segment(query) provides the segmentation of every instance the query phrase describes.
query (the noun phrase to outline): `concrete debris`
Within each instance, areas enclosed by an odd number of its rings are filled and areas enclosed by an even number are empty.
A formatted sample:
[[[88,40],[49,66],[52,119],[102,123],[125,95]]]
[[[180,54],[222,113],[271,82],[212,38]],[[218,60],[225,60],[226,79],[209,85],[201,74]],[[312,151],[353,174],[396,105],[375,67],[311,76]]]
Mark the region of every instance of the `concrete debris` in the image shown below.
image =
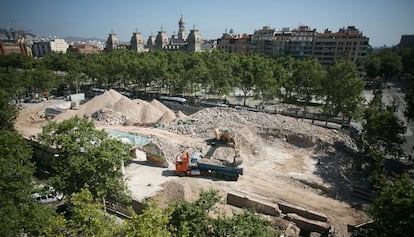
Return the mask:
[[[124,124],[127,120],[127,117],[120,112],[113,111],[112,109],[104,108],[97,111],[92,114],[92,118],[94,119],[101,124],[106,125]]]
[[[309,147],[321,142],[332,144],[338,141],[342,141],[345,145],[354,146],[354,143],[350,137],[338,132],[309,124],[287,116],[270,114],[259,112],[253,112],[228,108],[206,108],[190,116],[192,123],[172,122],[164,124],[163,129],[179,134],[202,137],[206,135],[210,136],[212,128],[219,127],[221,128],[232,127],[234,131],[239,131],[239,128],[246,127],[253,129],[253,132],[259,133],[266,139],[270,141],[279,141],[281,139],[295,146],[304,148]]]
[[[276,204],[268,203],[258,200],[255,199],[242,194],[231,193],[227,193],[227,204],[233,205],[237,207],[251,209],[255,210],[256,212],[268,215],[275,216],[279,216],[281,212]]]
[[[282,202],[279,202],[278,205],[280,209],[284,213],[295,213],[299,215],[308,219],[324,222],[327,222],[328,220],[327,216],[321,213],[318,213],[314,211],[308,210],[307,210],[304,208],[294,205]]]
[[[284,236],[287,237],[299,237],[300,235],[300,228],[295,225],[296,224],[290,223],[289,223],[285,231],[284,232]]]
[[[305,230],[309,232],[315,232],[322,233],[328,230],[330,227],[326,222],[322,222],[313,220],[310,220],[306,218],[293,213],[288,213],[287,215],[287,219],[295,223],[300,229]]]

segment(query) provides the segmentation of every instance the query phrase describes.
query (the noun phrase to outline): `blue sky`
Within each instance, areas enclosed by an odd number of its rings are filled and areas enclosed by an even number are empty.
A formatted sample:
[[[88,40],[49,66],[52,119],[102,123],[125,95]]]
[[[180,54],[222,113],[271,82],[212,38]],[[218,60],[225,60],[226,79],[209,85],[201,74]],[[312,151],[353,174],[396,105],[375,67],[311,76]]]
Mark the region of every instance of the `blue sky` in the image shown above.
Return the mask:
[[[348,25],[354,25],[370,38],[370,44],[374,46],[393,45],[398,43],[402,34],[414,34],[414,0],[408,0],[297,0],[207,0],[202,1],[194,0],[159,0],[155,1],[127,0],[72,0],[68,1],[60,0],[1,0],[0,17],[0,27],[4,28],[12,25],[16,28],[27,30],[43,36],[73,36],[106,38],[111,29],[118,34],[121,41],[128,41],[136,27],[146,39],[151,33],[155,35],[161,26],[170,35],[178,31],[178,21],[182,13],[186,24],[187,33],[194,25],[200,32],[203,38],[219,38],[226,28],[232,28],[235,33],[245,33],[252,34],[254,30],[266,25],[276,28],[289,27],[296,27],[300,24],[322,31],[327,28],[334,31]]]

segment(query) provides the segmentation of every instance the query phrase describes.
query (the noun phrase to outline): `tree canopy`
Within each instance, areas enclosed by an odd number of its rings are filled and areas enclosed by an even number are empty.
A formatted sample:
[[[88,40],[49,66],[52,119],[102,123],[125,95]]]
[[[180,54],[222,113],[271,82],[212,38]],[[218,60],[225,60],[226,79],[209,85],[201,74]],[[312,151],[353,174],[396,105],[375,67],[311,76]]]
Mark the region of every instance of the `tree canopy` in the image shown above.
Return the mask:
[[[32,151],[30,146],[14,128],[13,122],[16,112],[13,107],[9,106],[8,101],[10,97],[0,89],[0,103],[1,109],[0,113],[2,124],[0,135],[0,201],[3,205],[0,205],[0,225],[2,236],[20,236],[24,234],[37,236],[39,231],[45,224],[43,217],[47,217],[52,211],[35,201],[31,194],[34,189],[33,180],[34,166],[31,161]]]
[[[39,139],[46,149],[51,148],[55,150],[56,154],[51,163],[52,172],[51,183],[57,190],[67,195],[78,192],[87,184],[90,190],[94,196],[110,197],[116,200],[123,198],[128,194],[121,170],[124,161],[130,160],[129,151],[129,146],[118,140],[113,139],[104,131],[100,131],[96,130],[93,122],[85,118],[74,117],[60,123],[52,122],[44,127]]]
[[[361,103],[363,99],[361,95],[363,88],[363,83],[359,77],[359,74],[354,64],[350,62],[346,61],[340,61],[331,66],[328,70],[328,76],[323,79],[322,83],[323,93],[321,94],[325,95],[325,112],[331,113],[337,116],[340,112],[345,116],[351,116],[356,115],[360,107]]]
[[[368,78],[374,78],[378,76],[381,77],[384,82],[389,80],[398,75],[403,71],[403,66],[401,56],[396,52],[387,49],[376,52],[370,53],[367,57],[365,61],[365,67],[367,74]]]
[[[406,128],[403,123],[396,116],[393,111],[387,110],[382,106],[380,94],[378,95],[370,102],[370,106],[366,112],[365,118],[366,120],[365,124],[363,125],[364,129],[363,134],[364,138],[368,144],[372,149],[377,149],[383,151],[386,155],[390,155],[395,157],[403,153],[402,152],[401,145],[404,143],[405,139],[403,136],[405,134]]]
[[[383,180],[378,186],[377,197],[374,201],[370,211],[375,220],[374,227],[372,231],[372,236],[411,236],[414,231],[414,186],[409,176],[406,174],[400,177],[397,177],[391,180]]]

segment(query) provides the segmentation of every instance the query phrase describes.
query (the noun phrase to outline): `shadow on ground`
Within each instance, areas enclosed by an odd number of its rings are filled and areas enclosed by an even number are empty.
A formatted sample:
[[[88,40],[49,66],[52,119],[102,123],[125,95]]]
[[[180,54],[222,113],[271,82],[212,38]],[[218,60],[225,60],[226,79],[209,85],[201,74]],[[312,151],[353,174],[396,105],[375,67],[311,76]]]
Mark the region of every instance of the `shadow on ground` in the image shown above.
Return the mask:
[[[315,155],[311,158],[316,160],[318,164],[315,173],[323,179],[324,183],[327,183],[329,187],[324,190],[320,188],[326,195],[353,204],[360,203],[365,201],[357,198],[352,195],[354,185],[370,187],[367,178],[367,173],[360,167],[363,167],[363,154],[353,148],[348,146],[342,142],[337,142],[331,147],[328,145],[319,145],[316,150],[322,151],[324,152],[317,152],[325,155]]]

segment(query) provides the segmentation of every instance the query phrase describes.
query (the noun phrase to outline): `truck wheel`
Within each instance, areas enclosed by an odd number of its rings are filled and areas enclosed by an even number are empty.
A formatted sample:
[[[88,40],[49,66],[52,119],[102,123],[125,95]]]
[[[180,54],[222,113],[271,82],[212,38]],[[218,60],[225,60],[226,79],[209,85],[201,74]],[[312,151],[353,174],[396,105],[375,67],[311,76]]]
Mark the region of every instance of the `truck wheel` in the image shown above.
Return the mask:
[[[182,177],[186,176],[186,172],[184,171],[183,171],[179,173],[179,176]]]

